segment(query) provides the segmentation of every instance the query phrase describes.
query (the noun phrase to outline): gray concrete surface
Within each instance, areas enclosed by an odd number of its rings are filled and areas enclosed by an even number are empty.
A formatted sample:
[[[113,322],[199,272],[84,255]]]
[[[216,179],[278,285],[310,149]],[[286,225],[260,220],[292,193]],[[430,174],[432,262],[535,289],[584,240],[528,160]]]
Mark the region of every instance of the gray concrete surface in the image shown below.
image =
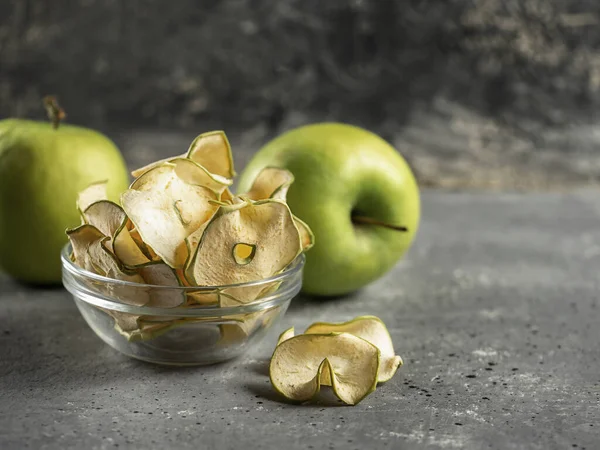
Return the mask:
[[[567,194],[453,194],[429,192],[423,196],[424,218],[418,241],[408,257],[387,276],[351,297],[323,302],[298,297],[276,332],[292,325],[301,329],[314,320],[344,320],[360,314],[378,314],[388,323],[397,351],[406,361],[395,377],[355,407],[320,404],[299,406],[284,403],[271,389],[265,369],[277,336],[271,334],[257,351],[235,361],[214,367],[178,369],[157,367],[125,358],[101,342],[86,325],[65,290],[30,289],[0,276],[0,449],[196,448],[351,449],[379,448],[412,449],[596,449],[600,447],[600,307],[598,295],[600,256],[600,199],[596,191]]]

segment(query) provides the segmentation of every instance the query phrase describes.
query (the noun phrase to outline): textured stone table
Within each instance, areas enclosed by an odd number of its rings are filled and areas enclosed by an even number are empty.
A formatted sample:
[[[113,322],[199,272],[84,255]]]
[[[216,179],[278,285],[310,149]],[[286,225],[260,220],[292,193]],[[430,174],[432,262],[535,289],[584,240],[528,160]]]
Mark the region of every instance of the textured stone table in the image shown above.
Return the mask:
[[[597,193],[516,195],[506,194],[452,194],[429,192],[424,195],[424,222],[412,253],[388,275],[352,297],[323,302],[298,297],[276,331],[295,325],[300,330],[314,320],[344,320],[360,314],[376,314],[384,318],[405,364],[395,377],[356,407],[316,405],[296,406],[283,403],[271,389],[265,369],[277,334],[269,336],[257,352],[219,366],[180,369],[157,367],[125,358],[101,342],[86,325],[65,290],[30,289],[0,276],[0,449],[202,448],[345,449],[386,448],[598,449],[600,445],[600,306],[598,284],[600,270],[600,199]]]

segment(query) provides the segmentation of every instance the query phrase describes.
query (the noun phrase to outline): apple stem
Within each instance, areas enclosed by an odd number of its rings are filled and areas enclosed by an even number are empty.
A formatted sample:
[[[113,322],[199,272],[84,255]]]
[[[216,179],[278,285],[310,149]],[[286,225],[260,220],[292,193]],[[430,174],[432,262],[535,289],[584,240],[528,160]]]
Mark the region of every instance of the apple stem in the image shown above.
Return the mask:
[[[54,96],[45,96],[43,99],[43,103],[47,113],[49,119],[52,123],[54,129],[58,129],[61,121],[65,119],[66,115],[65,111],[59,106],[57,98]]]
[[[352,223],[373,225],[380,226],[396,231],[406,232],[408,231],[407,227],[394,225],[383,222],[376,219],[371,218],[363,216],[358,216],[352,215]]]

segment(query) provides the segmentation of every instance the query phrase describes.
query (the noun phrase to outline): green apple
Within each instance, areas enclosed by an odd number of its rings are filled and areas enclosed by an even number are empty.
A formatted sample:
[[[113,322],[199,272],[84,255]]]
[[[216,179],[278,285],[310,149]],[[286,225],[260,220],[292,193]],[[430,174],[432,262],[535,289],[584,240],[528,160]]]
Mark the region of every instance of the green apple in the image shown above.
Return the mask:
[[[327,296],[346,294],[360,288],[385,274],[408,250],[416,234],[420,216],[420,206],[418,186],[408,164],[390,144],[371,132],[350,125],[334,123],[323,123],[301,127],[290,131],[271,141],[256,154],[241,175],[238,192],[246,192],[261,169],[269,166],[289,169],[296,179],[288,191],[288,202],[293,212],[311,227],[315,235],[315,246],[308,252],[304,274],[303,291],[309,294]]]
[[[19,119],[0,120],[0,268],[15,278],[24,282],[40,284],[50,284],[59,282],[61,278],[60,250],[67,241],[65,229],[79,224],[80,220],[76,206],[77,193],[93,182],[108,180],[107,190],[110,198],[118,200],[119,194],[128,187],[128,174],[122,156],[114,144],[105,136],[92,130],[74,126],[53,124]]]

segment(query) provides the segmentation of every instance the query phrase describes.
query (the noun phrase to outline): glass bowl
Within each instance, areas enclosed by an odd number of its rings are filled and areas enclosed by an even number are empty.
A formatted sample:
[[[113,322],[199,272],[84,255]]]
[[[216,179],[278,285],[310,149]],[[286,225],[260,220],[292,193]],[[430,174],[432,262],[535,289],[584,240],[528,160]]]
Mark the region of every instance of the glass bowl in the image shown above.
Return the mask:
[[[75,265],[70,259],[71,247],[67,244],[61,252],[63,285],[72,295],[79,310],[87,323],[102,340],[125,355],[149,362],[168,365],[204,365],[217,363],[237,357],[256,346],[269,329],[274,326],[286,311],[292,299],[301,290],[304,255],[300,255],[282,273],[266,279],[233,285],[210,287],[172,287],[143,284],[112,279],[85,270]],[[213,302],[218,294],[234,292],[239,289],[256,289],[260,294],[258,299],[250,303],[223,307]],[[146,296],[180,295],[188,306],[161,308],[134,305],[141,297]]]

